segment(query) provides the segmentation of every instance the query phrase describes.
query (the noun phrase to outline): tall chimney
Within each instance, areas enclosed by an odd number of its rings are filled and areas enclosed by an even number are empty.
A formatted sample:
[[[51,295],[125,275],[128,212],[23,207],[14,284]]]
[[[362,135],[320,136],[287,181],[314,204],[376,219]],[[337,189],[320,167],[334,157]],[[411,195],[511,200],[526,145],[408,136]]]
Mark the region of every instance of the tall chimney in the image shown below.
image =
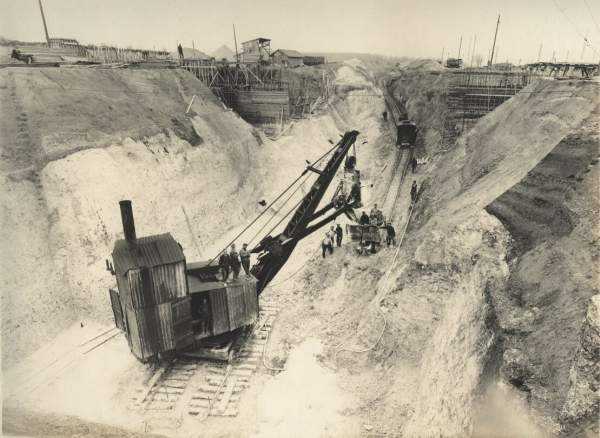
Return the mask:
[[[136,234],[133,214],[132,209],[132,204],[130,200],[123,200],[119,202],[123,227],[125,238],[129,243],[136,243]]]

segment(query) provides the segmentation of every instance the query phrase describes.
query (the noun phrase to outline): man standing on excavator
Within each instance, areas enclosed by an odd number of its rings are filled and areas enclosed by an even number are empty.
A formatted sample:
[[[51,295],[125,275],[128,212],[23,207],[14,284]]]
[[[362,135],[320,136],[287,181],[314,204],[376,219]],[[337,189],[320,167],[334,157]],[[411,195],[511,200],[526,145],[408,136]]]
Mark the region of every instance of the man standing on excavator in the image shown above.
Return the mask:
[[[236,250],[235,245],[236,244],[232,244],[231,247],[229,255],[229,263],[231,268],[233,272],[233,281],[236,281],[238,278],[240,270],[240,263],[239,256]]]
[[[229,256],[227,253],[226,248],[221,254],[219,258],[219,267],[220,267],[223,279],[223,282],[227,282],[229,275],[229,267],[230,265]]]
[[[241,264],[244,270],[246,276],[249,276],[250,268],[250,253],[247,249],[248,244],[244,243],[242,248],[239,253]]]

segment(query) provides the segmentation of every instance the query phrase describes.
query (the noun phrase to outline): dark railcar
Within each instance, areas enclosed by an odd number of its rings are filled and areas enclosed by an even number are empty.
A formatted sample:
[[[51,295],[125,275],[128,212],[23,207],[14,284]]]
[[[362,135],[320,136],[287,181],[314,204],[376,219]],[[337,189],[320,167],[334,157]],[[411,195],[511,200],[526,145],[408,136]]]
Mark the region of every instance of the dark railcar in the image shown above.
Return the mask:
[[[396,145],[402,148],[410,148],[414,147],[416,142],[417,134],[418,129],[415,123],[409,120],[401,120],[397,125],[397,138]]]

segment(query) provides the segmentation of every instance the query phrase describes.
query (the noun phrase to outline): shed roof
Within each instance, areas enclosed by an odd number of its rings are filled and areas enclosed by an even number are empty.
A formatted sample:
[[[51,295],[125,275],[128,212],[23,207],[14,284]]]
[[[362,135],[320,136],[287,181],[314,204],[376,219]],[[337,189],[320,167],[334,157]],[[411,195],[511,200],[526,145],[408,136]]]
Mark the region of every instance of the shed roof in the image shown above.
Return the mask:
[[[272,40],[267,38],[262,37],[258,37],[247,41],[244,41],[242,44],[254,42],[258,41],[259,43],[268,42]]]
[[[305,55],[303,55],[299,52],[295,50],[285,49],[277,49],[273,54],[280,52],[290,58],[301,58]]]
[[[156,235],[143,237],[137,239],[136,243],[132,244],[123,239],[116,241],[112,254],[116,272],[122,274],[132,269],[136,269],[144,267],[151,267],[182,262],[185,258],[182,248],[170,233]]]

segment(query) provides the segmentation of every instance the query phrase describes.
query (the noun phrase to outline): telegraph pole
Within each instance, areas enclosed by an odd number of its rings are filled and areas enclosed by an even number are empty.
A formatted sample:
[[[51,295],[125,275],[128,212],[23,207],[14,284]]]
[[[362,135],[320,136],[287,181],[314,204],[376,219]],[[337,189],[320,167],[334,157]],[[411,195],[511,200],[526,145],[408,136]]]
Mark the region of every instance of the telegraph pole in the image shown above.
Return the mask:
[[[471,55],[471,64],[473,67],[474,59],[475,48],[477,40],[477,36],[475,33],[474,38],[474,40]]]
[[[498,16],[496,28],[494,37],[492,49],[490,59],[488,63],[489,66],[492,66],[494,57],[496,41],[497,37],[498,29],[500,21],[500,13]]]
[[[459,47],[457,59],[460,59],[460,55],[462,46],[462,35],[460,36]]]
[[[235,48],[236,58],[236,64],[239,64],[239,58],[237,42],[236,32],[235,28],[235,24],[233,24],[233,31]]]
[[[47,25],[43,9],[42,2],[41,0],[38,0],[42,18],[45,34],[46,40],[49,47],[50,45],[50,39],[47,27]]]

